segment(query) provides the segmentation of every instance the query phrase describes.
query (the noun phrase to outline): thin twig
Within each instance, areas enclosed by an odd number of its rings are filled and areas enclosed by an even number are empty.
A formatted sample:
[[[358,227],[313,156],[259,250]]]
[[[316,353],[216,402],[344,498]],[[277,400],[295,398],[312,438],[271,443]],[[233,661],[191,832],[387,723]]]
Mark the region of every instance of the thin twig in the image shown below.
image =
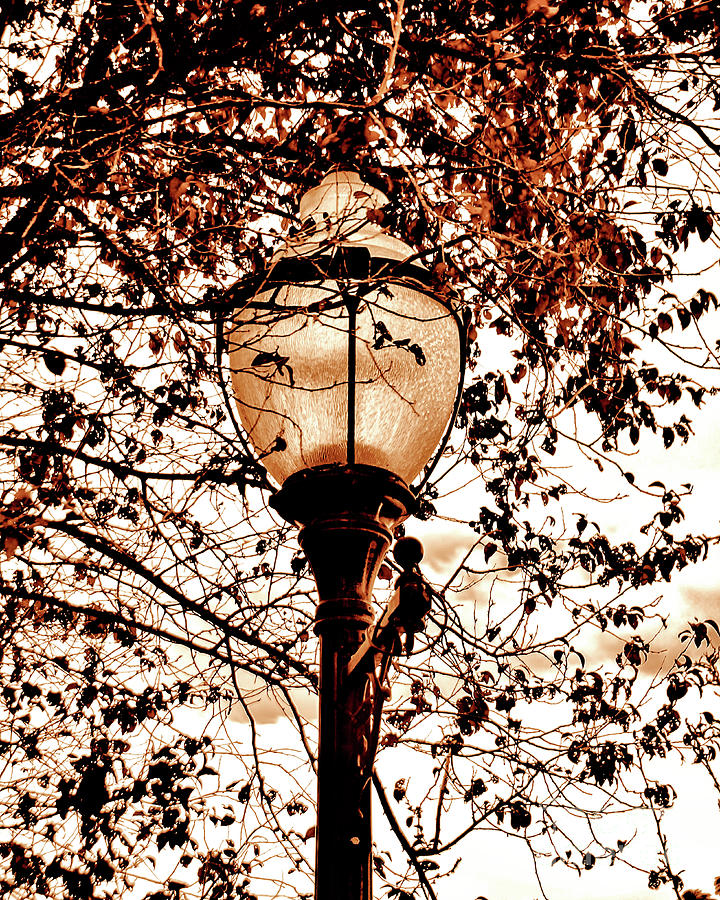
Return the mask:
[[[404,13],[404,0],[398,0],[398,4],[393,22],[392,29],[393,44],[388,59],[382,81],[376,93],[368,105],[376,105],[387,91],[388,85],[394,69],[400,38],[402,26],[402,21]]]
[[[383,786],[376,772],[373,771],[372,778],[374,786],[385,814],[406,855],[417,873],[421,884],[429,900],[437,900],[437,896],[429,882],[425,871],[414,849],[405,835],[392,810]]]

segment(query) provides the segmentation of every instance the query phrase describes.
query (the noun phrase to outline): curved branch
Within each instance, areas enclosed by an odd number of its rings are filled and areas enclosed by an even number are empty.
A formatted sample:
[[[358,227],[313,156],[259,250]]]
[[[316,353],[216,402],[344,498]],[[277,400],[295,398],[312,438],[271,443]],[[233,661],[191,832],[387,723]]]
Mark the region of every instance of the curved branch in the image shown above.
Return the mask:
[[[142,577],[150,584],[180,605],[182,609],[200,617],[215,627],[222,638],[235,638],[265,652],[270,657],[286,665],[307,678],[312,684],[317,679],[307,666],[290,657],[287,653],[247,632],[232,626],[222,618],[189,599],[179,590],[171,585],[129,554],[96,535],[91,534],[65,521],[57,521],[43,520],[42,524],[46,527],[63,533],[79,541],[87,547],[100,553]]]
[[[0,444],[20,448],[28,447],[45,453],[62,455],[111,472],[121,479],[132,477],[144,482],[150,480],[179,481],[188,481],[197,484],[206,481],[221,484],[236,484],[238,477],[238,472],[224,474],[218,469],[203,467],[200,471],[187,473],[179,472],[149,471],[137,469],[130,465],[105,458],[94,457],[81,450],[46,441],[40,441],[24,437],[16,437],[9,435],[0,435]],[[243,480],[246,485],[262,488],[267,487],[264,482],[247,477],[243,474]]]
[[[418,875],[421,884],[429,900],[437,900],[437,896],[431,886],[417,854],[404,833],[393,812],[383,786],[375,770],[373,770],[372,781],[384,812],[392,829],[399,841],[404,851]]]

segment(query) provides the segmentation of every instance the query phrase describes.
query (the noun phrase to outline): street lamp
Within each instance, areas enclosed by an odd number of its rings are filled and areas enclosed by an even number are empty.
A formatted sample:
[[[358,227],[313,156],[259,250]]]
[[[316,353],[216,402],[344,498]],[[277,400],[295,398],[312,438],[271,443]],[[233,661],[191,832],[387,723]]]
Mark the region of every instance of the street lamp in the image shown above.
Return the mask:
[[[370,782],[383,695],[375,666],[395,649],[389,633],[416,628],[426,600],[416,567],[423,553],[418,542],[406,541],[395,554],[405,571],[391,611],[373,629],[372,586],[395,529],[415,508],[415,495],[408,487],[426,466],[451,425],[459,391],[464,340],[454,308],[434,293],[427,268],[411,261],[412,248],[379,228],[377,211],[389,201],[352,172],[334,172],[301,198],[299,212],[303,226],[251,285],[247,301],[239,305],[226,332],[233,385],[242,426],[267,471],[281,487],[269,502],[283,517],[301,527],[299,539],[319,588],[314,630],[320,637],[320,706],[315,900],[371,900]]]

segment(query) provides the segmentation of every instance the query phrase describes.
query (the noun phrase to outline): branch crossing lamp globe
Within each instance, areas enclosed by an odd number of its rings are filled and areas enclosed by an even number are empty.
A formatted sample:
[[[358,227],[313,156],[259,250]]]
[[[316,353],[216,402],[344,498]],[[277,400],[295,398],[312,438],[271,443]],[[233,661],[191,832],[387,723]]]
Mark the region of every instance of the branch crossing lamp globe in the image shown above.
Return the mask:
[[[234,393],[242,426],[262,463],[280,488],[269,501],[281,516],[300,526],[300,541],[319,589],[314,631],[320,636],[320,724],[318,764],[318,822],[316,836],[316,900],[371,900],[370,785],[381,701],[373,702],[378,688],[369,666],[348,666],[373,625],[372,586],[395,529],[415,509],[415,495],[409,487],[441,450],[456,410],[463,365],[464,335],[453,306],[433,290],[429,270],[412,259],[412,249],[376,224],[388,198],[352,172],[333,172],[300,199],[302,227],[273,258],[266,272],[255,277],[226,330]],[[411,579],[422,553],[407,552],[396,557]]]

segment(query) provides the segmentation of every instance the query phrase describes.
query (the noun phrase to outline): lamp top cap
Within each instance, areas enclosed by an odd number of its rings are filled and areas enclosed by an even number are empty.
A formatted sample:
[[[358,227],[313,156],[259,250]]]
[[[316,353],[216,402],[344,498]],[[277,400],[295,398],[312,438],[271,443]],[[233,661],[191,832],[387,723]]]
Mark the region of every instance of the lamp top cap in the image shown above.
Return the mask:
[[[383,192],[365,183],[358,173],[351,171],[334,171],[325,176],[319,185],[306,192],[299,201],[299,217],[304,220],[313,217],[326,215],[334,219],[354,213],[360,210],[380,208],[388,203],[388,198]]]

